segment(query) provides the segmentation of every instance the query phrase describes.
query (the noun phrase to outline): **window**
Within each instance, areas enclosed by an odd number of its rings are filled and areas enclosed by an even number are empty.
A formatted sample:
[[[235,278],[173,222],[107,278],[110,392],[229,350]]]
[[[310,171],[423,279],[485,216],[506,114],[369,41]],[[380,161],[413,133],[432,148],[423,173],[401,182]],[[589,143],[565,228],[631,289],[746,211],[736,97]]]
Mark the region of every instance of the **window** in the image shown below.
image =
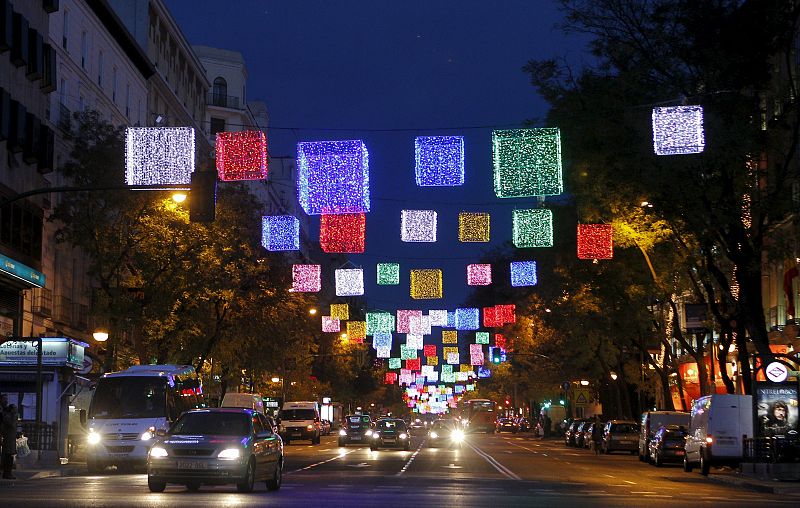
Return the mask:
[[[100,87],[104,86],[103,85],[104,63],[104,56],[103,51],[100,51],[98,55],[98,77],[97,82]]]
[[[213,136],[217,133],[225,131],[225,120],[220,118],[216,118],[212,117],[210,120],[210,135]]]
[[[227,84],[226,80],[222,77],[216,77],[213,83],[212,90],[212,104],[216,106],[226,106],[227,92]]]
[[[81,67],[85,70],[88,63],[88,35],[85,30],[81,32]]]
[[[117,68],[114,66],[112,69],[112,101],[116,103],[117,87]]]
[[[69,11],[65,9],[64,11],[63,18],[62,42],[62,48],[67,50],[69,33]]]

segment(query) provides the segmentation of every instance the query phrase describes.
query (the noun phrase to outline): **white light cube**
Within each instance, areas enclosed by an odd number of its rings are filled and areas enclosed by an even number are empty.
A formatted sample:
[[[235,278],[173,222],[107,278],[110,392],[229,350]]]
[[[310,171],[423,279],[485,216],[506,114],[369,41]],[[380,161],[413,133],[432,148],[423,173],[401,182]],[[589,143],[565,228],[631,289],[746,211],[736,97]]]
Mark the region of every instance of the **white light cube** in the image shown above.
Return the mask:
[[[401,215],[401,240],[404,242],[436,242],[437,236],[437,212],[433,210],[402,210]]]
[[[358,296],[364,294],[364,290],[363,269],[336,269],[335,272],[336,296]]]
[[[127,127],[126,132],[126,140],[125,153],[126,163],[125,182],[130,185],[191,184],[191,174],[195,168],[195,140],[194,129],[190,127]]]

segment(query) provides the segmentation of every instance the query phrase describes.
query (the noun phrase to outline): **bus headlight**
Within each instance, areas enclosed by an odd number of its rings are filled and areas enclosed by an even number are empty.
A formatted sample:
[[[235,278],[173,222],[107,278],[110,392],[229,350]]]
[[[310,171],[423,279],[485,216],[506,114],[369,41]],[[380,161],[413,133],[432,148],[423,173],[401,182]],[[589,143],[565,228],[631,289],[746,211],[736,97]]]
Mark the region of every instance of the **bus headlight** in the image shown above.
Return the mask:
[[[454,442],[458,442],[459,443],[463,441],[465,436],[464,435],[463,431],[457,429],[453,431],[451,435]]]
[[[152,439],[155,435],[155,427],[151,427],[143,433],[140,437],[140,439],[144,441],[148,441]]]
[[[88,444],[93,445],[100,443],[101,439],[101,438],[100,434],[95,432],[94,430],[90,430],[89,434],[87,436],[87,440]]]
[[[373,435],[373,431],[372,430],[368,430],[365,432],[365,436],[369,437]]]

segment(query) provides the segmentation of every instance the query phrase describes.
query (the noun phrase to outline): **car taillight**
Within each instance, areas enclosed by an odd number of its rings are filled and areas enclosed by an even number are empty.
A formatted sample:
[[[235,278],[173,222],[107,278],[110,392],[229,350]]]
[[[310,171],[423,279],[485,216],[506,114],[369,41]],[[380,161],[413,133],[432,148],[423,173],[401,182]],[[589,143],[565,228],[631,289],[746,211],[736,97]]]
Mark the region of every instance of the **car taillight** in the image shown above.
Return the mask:
[[[706,439],[706,443],[709,444],[713,444],[713,436],[711,435],[707,435]]]

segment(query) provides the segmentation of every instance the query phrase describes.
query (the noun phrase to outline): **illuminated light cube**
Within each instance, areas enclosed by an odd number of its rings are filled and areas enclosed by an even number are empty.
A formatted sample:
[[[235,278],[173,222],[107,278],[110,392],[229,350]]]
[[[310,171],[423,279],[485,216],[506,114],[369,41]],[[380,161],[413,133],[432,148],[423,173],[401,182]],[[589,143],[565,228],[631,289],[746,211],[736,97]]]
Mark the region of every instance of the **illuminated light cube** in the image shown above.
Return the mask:
[[[430,356],[436,356],[437,354],[437,346],[432,344],[428,344],[430,345],[425,345],[423,349],[423,355],[427,357]]]
[[[386,332],[377,332],[373,334],[373,348],[392,348],[392,333]]]
[[[323,251],[329,253],[363,253],[365,249],[365,224],[366,226],[365,214],[361,213],[355,214],[344,214],[334,215],[322,214],[320,218],[320,245]]]
[[[458,352],[452,353],[452,352],[447,354],[447,363],[451,365],[456,365],[460,363],[460,356]]]
[[[469,347],[470,355],[481,355],[483,354],[483,350],[482,345],[475,343],[477,344],[470,344]]]
[[[417,349],[414,347],[410,347],[406,344],[400,344],[400,358],[403,360],[416,359],[418,356]]]
[[[322,316],[322,332],[340,332],[341,330],[340,320],[333,318],[329,316]]]
[[[346,324],[347,335],[349,340],[354,341],[359,340],[363,341],[366,337],[366,321],[348,321]]]
[[[519,261],[519,262],[510,262],[511,278],[511,284],[513,287],[534,286],[537,284],[536,261]]]
[[[652,112],[652,121],[654,152],[658,155],[694,154],[703,152],[705,144],[703,110],[702,106],[692,105],[693,106],[655,107]]]
[[[512,240],[515,247],[520,248],[549,247],[553,247],[553,215],[550,209],[538,208],[540,209],[517,209],[513,210],[512,223]]]
[[[442,344],[458,344],[458,332],[455,330],[442,330]]]
[[[460,367],[460,372],[468,374],[474,373],[471,365],[467,364],[461,364]]]
[[[438,366],[439,362],[439,360],[438,356],[426,356],[426,361],[427,365],[434,366]]]
[[[433,210],[401,210],[401,240],[404,242],[436,242],[437,238],[437,212]]]
[[[421,369],[421,359],[419,358],[415,358],[413,359],[407,359],[406,362],[406,369],[413,371],[420,371]]]
[[[462,385],[458,385],[454,386],[454,393],[459,394],[464,392],[465,391],[465,387]]]
[[[397,383],[397,379],[398,377],[397,373],[393,372],[387,372],[386,371],[385,376],[384,384],[391,385]]]
[[[577,257],[580,259],[613,259],[613,229],[611,224],[579,224],[577,228]]]
[[[300,226],[299,221],[296,217],[289,215],[283,215],[279,216],[262,216],[262,245],[269,251],[290,251],[299,250],[299,246]]]
[[[454,328],[456,327],[455,320],[455,312],[451,311],[448,311],[448,319],[446,327],[449,328]]]
[[[477,330],[480,325],[480,312],[478,308],[457,308],[455,318],[455,326],[457,330]]]
[[[475,389],[475,385],[473,384],[466,384],[465,387],[466,391],[474,391]],[[479,365],[481,364],[477,364],[475,365]]]
[[[443,277],[441,269],[414,269],[410,271],[410,296],[414,299],[441,299],[443,296],[443,290],[442,283]]]
[[[458,218],[459,242],[488,242],[490,239],[490,213],[465,212],[460,212]]]
[[[336,269],[335,273],[336,295],[341,297],[346,296],[358,296],[364,294],[364,290],[363,269]]]
[[[215,151],[216,167],[220,181],[262,180],[267,178],[267,142],[265,134],[260,131],[240,131],[238,132],[220,132],[216,133]]]
[[[337,319],[344,320],[349,320],[349,305],[346,303],[342,304],[330,304],[330,316]]]
[[[409,325],[409,321],[412,316],[422,316],[422,310],[397,310],[397,327],[396,331],[399,333],[410,333]]]
[[[367,149],[362,139],[341,141],[301,142],[297,146],[297,178],[298,200],[304,211],[309,215],[356,213],[365,213],[370,211],[369,167],[369,157]]]
[[[489,341],[490,337],[489,332],[476,332],[475,336],[476,342],[476,344],[489,344]]]
[[[321,289],[321,265],[303,264],[295,264],[292,268],[293,283],[290,291],[297,292],[319,292]]]
[[[125,182],[130,185],[191,184],[191,175],[195,169],[195,136],[194,129],[190,127],[128,127],[126,131],[125,158],[126,167]]]
[[[516,322],[515,308],[515,304],[506,304],[500,305],[500,304],[495,306],[497,319],[500,325]]]
[[[397,263],[377,263],[377,285],[399,285],[400,281],[400,265]]]
[[[464,136],[422,136],[415,139],[415,164],[416,182],[418,186],[459,186],[464,184]]]
[[[475,366],[480,366],[484,364],[485,360],[483,353],[476,355],[470,355],[470,365]]]
[[[497,319],[497,314],[496,307],[483,307],[483,326],[488,328],[489,327],[495,327],[502,326],[502,322]]]
[[[390,333],[395,331],[395,319],[393,315],[387,312],[366,312],[366,335],[374,335],[375,332],[386,332]]]
[[[454,353],[458,354],[459,353],[459,349],[458,347],[448,346],[444,346],[443,349],[443,356],[446,358],[448,354]]]
[[[422,350],[424,346],[423,345],[423,337],[418,335],[411,334],[407,334],[406,340],[406,344],[408,347],[412,347],[418,350]]]
[[[501,334],[497,333],[499,334],[495,334],[494,340],[495,344],[495,347],[500,348],[504,350],[507,348],[507,341],[505,337]]]
[[[427,364],[422,366],[421,367],[421,373],[426,376],[430,375],[429,374],[434,372],[433,366]],[[431,392],[430,388],[433,388],[429,386],[428,389],[429,394]]]
[[[409,325],[410,333],[413,334],[422,336],[431,334],[431,329],[430,320],[429,316],[425,315],[412,315],[409,321]]]
[[[431,326],[447,326],[447,310],[430,310],[428,315],[430,316]]]
[[[467,264],[467,285],[478,286],[490,285],[492,281],[491,264]]]
[[[504,198],[557,195],[563,192],[560,134],[559,128],[537,128],[533,129],[495,130],[492,134],[492,145],[494,190],[497,197]]]
[[[389,358],[388,367],[390,369],[400,369],[402,364],[400,358]]]

